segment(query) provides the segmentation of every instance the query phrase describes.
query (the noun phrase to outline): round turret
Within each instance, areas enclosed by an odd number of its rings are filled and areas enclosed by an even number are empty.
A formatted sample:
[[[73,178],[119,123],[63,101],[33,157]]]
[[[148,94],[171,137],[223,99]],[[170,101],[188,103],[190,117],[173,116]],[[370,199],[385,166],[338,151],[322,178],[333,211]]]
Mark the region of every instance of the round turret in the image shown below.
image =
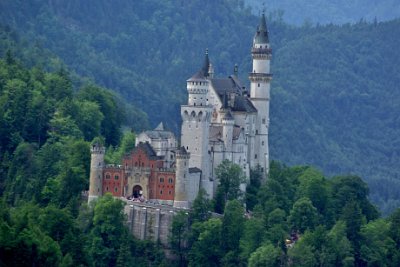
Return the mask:
[[[269,162],[268,151],[268,131],[270,91],[270,85],[272,77],[270,70],[270,62],[272,55],[272,51],[270,47],[267,26],[264,13],[262,15],[253,40],[253,45],[251,50],[253,61],[253,68],[249,75],[249,79],[251,83],[250,88],[250,99],[257,111],[255,123],[254,149],[250,153],[251,163],[252,167],[259,165],[261,166],[261,170],[266,174],[268,171]]]
[[[102,184],[103,176],[104,160],[105,148],[101,145],[98,143],[96,143],[92,145],[91,150],[91,158],[90,175],[89,194],[88,201],[89,203],[100,196],[102,196]]]

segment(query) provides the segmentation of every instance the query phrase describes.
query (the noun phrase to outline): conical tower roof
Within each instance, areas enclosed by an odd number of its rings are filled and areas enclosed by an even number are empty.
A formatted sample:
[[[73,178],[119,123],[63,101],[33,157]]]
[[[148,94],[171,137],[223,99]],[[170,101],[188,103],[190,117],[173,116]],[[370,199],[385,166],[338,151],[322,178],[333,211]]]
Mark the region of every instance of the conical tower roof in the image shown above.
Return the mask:
[[[193,81],[205,79],[209,76],[209,70],[210,62],[208,54],[208,49],[206,49],[206,51],[203,65],[201,69],[191,77],[188,81]]]
[[[257,44],[264,44],[269,43],[268,31],[264,11],[261,16],[259,25],[258,25],[256,33],[254,37],[254,43]]]
[[[163,122],[160,122],[158,126],[153,130],[157,131],[164,131],[164,127]]]

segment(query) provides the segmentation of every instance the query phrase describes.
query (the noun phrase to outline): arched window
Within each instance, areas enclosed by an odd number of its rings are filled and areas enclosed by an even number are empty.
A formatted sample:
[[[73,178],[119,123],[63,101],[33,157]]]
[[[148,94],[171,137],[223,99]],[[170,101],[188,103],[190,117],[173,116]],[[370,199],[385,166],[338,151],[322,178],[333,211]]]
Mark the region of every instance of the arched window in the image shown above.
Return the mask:
[[[171,184],[173,183],[173,179],[172,178],[168,178],[168,183]]]
[[[160,177],[159,181],[160,179],[160,183],[164,183],[164,178],[162,177]]]
[[[163,190],[160,190],[160,195],[164,194],[163,193]]]
[[[110,174],[106,174],[106,179],[110,179],[111,178]]]
[[[114,177],[115,180],[118,180],[119,178],[118,174],[117,176],[116,174]]]
[[[114,190],[116,192],[118,192],[118,187],[115,187]]]

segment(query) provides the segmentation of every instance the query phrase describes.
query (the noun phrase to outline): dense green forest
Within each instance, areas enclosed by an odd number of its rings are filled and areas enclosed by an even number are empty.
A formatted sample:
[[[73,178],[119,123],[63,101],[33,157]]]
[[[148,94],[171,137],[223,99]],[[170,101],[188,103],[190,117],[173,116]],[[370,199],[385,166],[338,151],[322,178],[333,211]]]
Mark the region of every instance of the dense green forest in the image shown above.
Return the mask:
[[[258,14],[258,11],[264,8],[270,12],[282,17],[286,21],[291,24],[300,25],[304,23],[323,24],[328,24],[332,23],[336,24],[353,23],[363,20],[372,21],[376,19],[380,21],[386,21],[400,17],[400,3],[396,0],[355,0],[351,1],[343,0],[337,0],[333,1],[329,0],[271,0],[267,1],[251,0],[245,0],[246,5],[252,8],[253,14]]]
[[[288,167],[272,161],[270,175],[265,184],[260,184],[261,170],[252,170],[251,182],[248,186],[246,195],[238,198],[245,201],[248,212],[243,217],[244,209],[242,203],[237,198],[238,186],[231,182],[240,179],[240,174],[232,175],[237,167],[227,161],[218,167],[218,175],[221,181],[218,192],[223,192],[222,197],[225,201],[223,217],[213,217],[206,211],[211,207],[217,208],[218,198],[210,202],[200,193],[193,205],[193,210],[187,216],[184,212],[174,217],[171,241],[172,249],[178,256],[179,266],[335,266],[396,266],[400,264],[399,244],[400,208],[387,219],[378,218],[378,212],[367,199],[368,187],[358,176],[337,176],[328,180],[318,171],[309,167]]]
[[[209,201],[200,194],[191,213],[177,215],[172,227],[171,246],[176,258],[172,263],[167,261],[159,245],[133,239],[125,229],[121,202],[105,195],[93,208],[84,204],[81,193],[88,188],[90,156],[89,147],[93,138],[101,136],[111,152],[106,156],[115,161],[132,145],[133,133],[122,134],[123,125],[138,131],[163,119],[171,129],[179,130],[179,105],[185,101],[185,79],[198,69],[206,46],[210,49],[210,58],[218,74],[228,75],[236,62],[240,64],[240,76],[245,82],[250,63],[249,49],[257,20],[241,1],[179,1],[112,1],[0,1],[0,183],[0,266],[168,266],[174,265],[208,266],[400,266],[400,213],[398,208],[400,201],[400,130],[399,126],[400,94],[398,90],[400,58],[399,45],[400,20],[355,24],[293,27],[288,25],[279,17],[271,17],[269,23],[270,37],[274,51],[272,66],[274,74],[271,105],[271,157],[290,165],[307,164],[322,169],[326,176],[309,166],[289,167],[272,161],[270,177],[265,184],[260,184],[258,170],[254,170],[245,196],[234,186],[219,187],[216,199]],[[223,185],[239,185],[221,171],[219,175]],[[210,211],[224,212],[222,216],[210,217]],[[383,219],[370,201],[379,204]],[[242,217],[244,201],[248,210],[246,216]],[[368,181],[369,187],[357,175]]]
[[[239,76],[246,82],[251,63],[250,50],[252,38],[258,19],[246,8],[243,1],[226,0],[212,1],[108,1],[0,1],[0,22],[14,30],[37,54],[43,48],[55,58],[43,68],[59,66],[63,61],[70,70],[74,85],[75,76],[82,76],[116,92],[129,107],[124,124],[138,131],[149,126],[154,126],[163,120],[170,129],[178,133],[180,128],[179,106],[186,101],[185,80],[199,68],[205,48],[209,48],[211,60],[218,76],[231,74],[235,63],[239,63]],[[272,70],[275,76],[272,85],[270,145],[272,158],[290,164],[310,164],[319,168],[329,175],[344,173],[354,173],[362,176],[370,185],[372,199],[386,215],[400,204],[399,159],[399,111],[400,95],[397,87],[399,79],[400,54],[398,50],[400,43],[400,21],[378,22],[359,22],[355,24],[293,27],[286,24],[281,17],[272,15],[268,23],[273,50]]]
[[[118,98],[108,90],[92,84],[87,84],[74,91],[68,72],[62,68],[55,72],[46,72],[38,66],[27,68],[8,50],[0,61],[0,228],[0,266],[128,266],[132,257],[141,262],[139,266],[158,265],[164,261],[163,253],[154,243],[136,240],[126,231],[123,203],[108,196],[99,201],[95,207],[88,207],[82,199],[82,192],[87,191],[90,163],[90,141],[101,135],[106,145],[122,145],[112,150],[115,157],[123,153],[123,144],[133,135],[129,132],[122,136],[121,125],[125,113],[118,104]],[[36,54],[37,60],[47,61]],[[8,40],[5,34],[3,40]]]
[[[163,249],[159,244],[134,239],[126,227],[122,201],[106,195],[89,207],[81,193],[88,188],[90,156],[90,141],[101,136],[106,146],[117,145],[107,157],[118,158],[131,148],[134,136],[130,131],[122,135],[120,130],[125,111],[118,105],[118,97],[106,89],[88,83],[74,89],[69,73],[63,67],[54,72],[46,72],[38,66],[28,68],[8,50],[0,61],[0,134],[1,138],[0,193],[0,265],[5,266],[158,266],[398,266],[400,262],[400,208],[386,218],[380,218],[378,210],[368,200],[368,186],[358,176],[346,175],[326,179],[319,171],[307,166],[288,167],[272,161],[268,180],[262,184],[260,169],[252,170],[245,195],[239,189],[243,175],[239,166],[226,161],[216,170],[220,182],[215,199],[209,201],[201,190],[190,212],[177,213],[171,225],[170,252],[175,258],[166,258]],[[3,40],[9,40],[13,32],[5,30]],[[33,56],[40,62],[46,62],[40,53]],[[212,210],[224,215],[213,215]]]

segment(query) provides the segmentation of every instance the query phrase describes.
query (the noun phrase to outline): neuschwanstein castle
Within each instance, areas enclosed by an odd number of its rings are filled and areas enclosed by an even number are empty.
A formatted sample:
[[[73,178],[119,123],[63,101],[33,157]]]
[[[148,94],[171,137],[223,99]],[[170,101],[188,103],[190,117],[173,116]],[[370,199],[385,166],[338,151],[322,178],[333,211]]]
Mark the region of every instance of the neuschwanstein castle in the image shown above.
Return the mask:
[[[120,165],[104,165],[105,148],[95,144],[91,150],[91,164],[89,202],[94,199],[108,192],[117,197],[123,197],[137,201],[166,204],[179,208],[189,208],[200,188],[204,188],[210,198],[214,196],[218,182],[215,175],[215,169],[224,159],[240,165],[247,178],[251,169],[259,165],[264,173],[268,173],[269,161],[268,141],[270,86],[271,78],[270,67],[271,51],[265,17],[263,13],[255,34],[251,51],[253,65],[249,75],[250,89],[248,89],[238,80],[236,67],[234,74],[226,78],[216,78],[207,51],[203,65],[200,70],[187,80],[188,102],[181,106],[182,121],[180,147],[173,133],[165,130],[162,123],[153,130],[140,133],[136,139],[136,147],[123,160]]]

